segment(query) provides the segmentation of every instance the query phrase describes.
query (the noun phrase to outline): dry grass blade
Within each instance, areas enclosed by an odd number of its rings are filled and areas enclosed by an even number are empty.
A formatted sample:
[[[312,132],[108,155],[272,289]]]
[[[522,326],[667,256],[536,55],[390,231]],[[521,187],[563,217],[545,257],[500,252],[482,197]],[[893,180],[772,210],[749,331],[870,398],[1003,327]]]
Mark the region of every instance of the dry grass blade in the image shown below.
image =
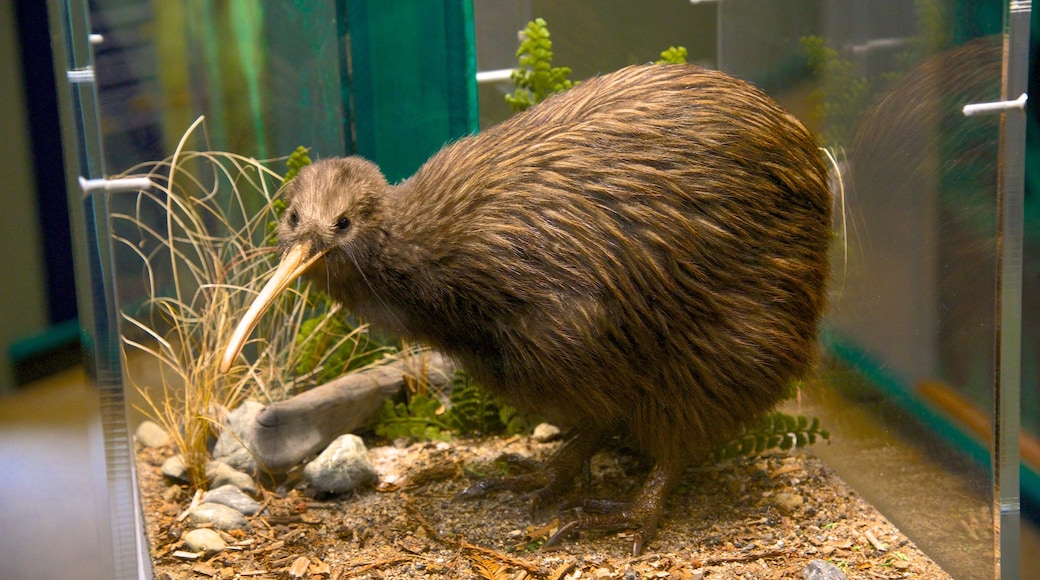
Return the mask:
[[[328,318],[339,311],[304,285],[285,292],[247,346],[250,363],[238,363],[227,375],[219,372],[219,352],[278,258],[277,249],[269,244],[269,224],[277,220],[275,205],[283,178],[270,167],[285,160],[262,161],[226,152],[197,152],[186,149],[191,133],[204,126],[200,117],[184,135],[172,158],[132,168],[127,176],[147,176],[157,186],[151,191],[137,191],[132,211],[111,214],[117,246],[141,264],[141,284],[146,297],[137,309],[124,313],[124,352],[141,354],[158,367],[158,383],[140,384],[132,374],[129,381],[143,394],[143,412],[169,431],[187,466],[192,483],[199,488],[205,485],[205,463],[210,459],[207,444],[220,424],[221,414],[249,397],[265,402],[281,400],[312,384],[316,371],[306,371],[297,376],[302,348],[322,334]],[[362,327],[321,344],[329,353],[358,342]],[[301,336],[305,321],[322,317],[321,322]],[[319,370],[326,361],[327,355],[314,363]]]

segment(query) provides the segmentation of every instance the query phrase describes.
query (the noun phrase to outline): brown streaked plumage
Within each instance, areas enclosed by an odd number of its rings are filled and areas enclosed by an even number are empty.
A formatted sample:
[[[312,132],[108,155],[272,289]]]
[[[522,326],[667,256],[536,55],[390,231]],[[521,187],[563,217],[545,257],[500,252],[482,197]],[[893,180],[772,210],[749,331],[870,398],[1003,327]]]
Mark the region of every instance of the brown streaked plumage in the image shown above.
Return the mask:
[[[330,159],[306,167],[290,185],[279,237],[287,256],[280,277],[291,278],[304,272],[354,312],[381,327],[426,342],[454,357],[482,384],[513,405],[575,428],[577,433],[539,474],[482,482],[464,493],[475,496],[493,489],[538,489],[536,499],[546,501],[568,490],[583,462],[612,434],[624,433],[656,464],[635,501],[614,513],[580,517],[559,534],[576,528],[638,528],[635,552],[653,535],[666,497],[685,465],[772,408],[786,395],[790,382],[809,374],[816,357],[817,325],[824,309],[831,203],[818,146],[803,126],[756,88],[723,74],[687,65],[645,65],[594,78],[490,129],[446,146],[404,183],[389,186],[375,165],[358,158]],[[224,362],[229,367],[238,350],[233,344]],[[312,266],[296,263],[319,255]]]

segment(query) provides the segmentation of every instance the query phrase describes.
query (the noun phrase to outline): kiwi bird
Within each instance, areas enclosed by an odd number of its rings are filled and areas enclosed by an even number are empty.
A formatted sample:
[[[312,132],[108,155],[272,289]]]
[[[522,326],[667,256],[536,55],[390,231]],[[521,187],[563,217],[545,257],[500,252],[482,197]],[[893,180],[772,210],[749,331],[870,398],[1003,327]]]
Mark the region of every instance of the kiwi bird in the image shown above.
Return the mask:
[[[283,255],[278,268],[237,328],[222,362],[229,369],[264,308],[294,279],[304,274],[352,311],[375,326],[430,345],[453,357],[474,379],[508,403],[571,429],[573,436],[535,473],[485,480],[462,492],[469,497],[501,489],[530,491],[539,505],[568,493],[584,464],[609,438],[621,434],[654,465],[635,497],[604,512],[578,515],[551,542],[579,529],[635,529],[634,554],[654,536],[667,496],[690,461],[703,456],[784,399],[793,381],[808,376],[816,362],[818,325],[824,308],[832,209],[821,150],[805,127],[754,86],[719,72],[688,65],[642,65],[593,78],[487,130],[446,145],[407,180],[391,186],[373,163],[356,157],[321,160],[305,168],[288,184],[278,237]]]

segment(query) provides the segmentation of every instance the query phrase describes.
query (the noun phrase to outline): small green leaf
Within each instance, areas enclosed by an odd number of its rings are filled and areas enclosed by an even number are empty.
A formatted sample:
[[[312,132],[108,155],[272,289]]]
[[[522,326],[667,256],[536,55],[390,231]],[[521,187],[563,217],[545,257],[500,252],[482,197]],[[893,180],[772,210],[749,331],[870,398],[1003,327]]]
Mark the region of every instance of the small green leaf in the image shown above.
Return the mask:
[[[678,47],[672,46],[660,53],[661,59],[657,60],[655,64],[682,64],[686,63],[687,51],[685,47],[680,46]]]

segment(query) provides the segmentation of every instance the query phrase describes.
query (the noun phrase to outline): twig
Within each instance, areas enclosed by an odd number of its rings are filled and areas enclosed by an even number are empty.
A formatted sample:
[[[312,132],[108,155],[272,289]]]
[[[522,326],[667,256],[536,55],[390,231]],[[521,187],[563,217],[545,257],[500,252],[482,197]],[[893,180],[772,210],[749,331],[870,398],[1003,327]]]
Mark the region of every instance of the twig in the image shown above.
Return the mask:
[[[348,574],[355,576],[376,568],[415,560],[418,557],[412,556],[395,556],[395,557],[378,560],[372,562],[352,564],[348,565],[350,569]]]
[[[785,556],[785,552],[778,550],[771,550],[769,551],[753,553],[737,556],[725,556],[707,559],[700,561],[702,566],[714,566],[726,563],[737,563],[753,561],[761,559],[770,559],[779,558]]]
[[[188,515],[199,503],[202,497],[203,493],[201,489],[196,489],[195,493],[191,502],[187,508],[177,516],[176,521],[181,523]]]
[[[879,551],[887,551],[887,546],[881,542],[879,540],[870,530],[865,530],[864,535],[873,547]]]

